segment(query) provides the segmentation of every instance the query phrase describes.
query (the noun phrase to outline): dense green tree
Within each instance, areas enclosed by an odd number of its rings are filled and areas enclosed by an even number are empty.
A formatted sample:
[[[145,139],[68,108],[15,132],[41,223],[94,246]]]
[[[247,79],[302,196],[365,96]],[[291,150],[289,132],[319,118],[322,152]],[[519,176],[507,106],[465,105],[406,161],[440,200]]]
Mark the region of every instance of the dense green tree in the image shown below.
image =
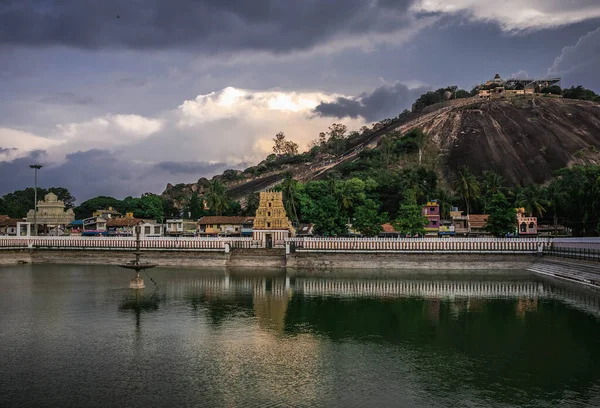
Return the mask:
[[[373,200],[367,198],[363,204],[357,207],[354,213],[353,228],[361,232],[362,235],[370,237],[374,237],[383,231],[382,224],[387,221],[387,214],[380,214],[377,203]]]
[[[405,198],[398,211],[397,218],[392,223],[395,230],[401,233],[413,235],[417,234],[422,235],[425,233],[425,227],[428,221],[426,217],[422,213],[422,207],[417,204],[416,197],[416,193],[413,191],[407,191],[405,194]]]
[[[560,208],[558,217],[560,222],[566,226],[573,229],[573,234],[576,236],[598,234],[598,223],[600,219],[600,166],[596,165],[587,165],[585,166],[575,166],[559,170],[555,179],[551,182],[550,187],[558,191],[562,192],[565,198]]]
[[[174,205],[173,201],[168,199],[163,199],[162,203],[163,209],[163,217],[164,219],[171,218],[176,218],[180,216],[179,211]]]
[[[35,189],[30,187],[23,190],[18,190],[12,193],[7,194],[0,198],[0,214],[7,215],[13,218],[24,218],[29,210],[34,208]],[[68,189],[60,187],[52,187],[48,189],[40,188],[38,186],[37,195],[38,201],[43,200],[45,195],[51,192],[56,195],[58,200],[64,201],[66,209],[72,208],[75,199],[71,194]]]
[[[506,236],[509,233],[514,232],[517,224],[515,208],[511,205],[502,192],[498,192],[491,197],[491,201],[488,205],[488,211],[489,217],[486,226],[486,230],[495,236],[500,237]]]
[[[184,212],[184,216],[188,216],[191,220],[199,220],[204,214],[204,207],[202,202],[199,198],[198,194],[194,192],[191,196],[186,209]]]
[[[137,217],[150,219],[155,220],[160,223],[163,221],[163,215],[162,198],[156,194],[150,193],[143,193],[139,200],[139,207],[138,211],[133,215]]]
[[[228,208],[229,202],[224,185],[217,179],[213,179],[208,187],[205,195],[208,207],[217,215],[222,215],[224,211]]]
[[[563,97],[569,99],[575,99],[595,101],[600,101],[600,96],[591,90],[587,89],[580,85],[578,86],[571,86],[571,88],[565,89],[563,91]]]
[[[243,215],[250,216],[255,216],[255,215],[260,203],[260,200],[259,193],[250,193],[246,198],[246,205],[244,210],[243,211]]]
[[[105,196],[98,196],[89,199],[83,202],[74,209],[76,219],[82,219],[86,218],[91,217],[93,212],[100,209],[106,209],[110,207],[114,208],[120,211],[122,211],[121,201],[113,197]]]
[[[454,188],[456,192],[464,201],[466,206],[466,211],[468,215],[470,213],[471,203],[479,198],[480,194],[480,186],[476,178],[465,165],[459,171],[457,179],[454,184]]]
[[[283,181],[279,187],[282,193],[284,205],[288,216],[295,225],[297,225],[299,221],[298,210],[299,201],[298,198],[298,182],[293,178],[290,172]]]

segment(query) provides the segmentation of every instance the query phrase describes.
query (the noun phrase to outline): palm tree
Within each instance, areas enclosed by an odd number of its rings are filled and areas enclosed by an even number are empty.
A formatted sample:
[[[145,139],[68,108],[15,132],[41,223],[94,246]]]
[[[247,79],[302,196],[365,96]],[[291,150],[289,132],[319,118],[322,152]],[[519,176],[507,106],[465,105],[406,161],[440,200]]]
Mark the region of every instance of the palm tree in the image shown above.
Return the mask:
[[[495,194],[501,191],[502,185],[504,180],[499,174],[493,171],[483,171],[483,179],[481,185],[482,194],[484,202],[484,208],[488,207],[487,206],[487,201]]]
[[[453,205],[452,205],[456,198],[447,190],[440,187],[437,191],[435,196],[440,207],[440,211],[441,215],[444,219],[448,218]]]
[[[229,202],[226,192],[225,187],[218,179],[213,179],[210,183],[207,189],[206,196],[207,203],[209,208],[215,211],[215,215],[222,215],[223,211],[229,207]]]
[[[421,166],[422,162],[422,154],[425,146],[428,140],[429,135],[422,130],[420,129],[415,129],[411,131],[411,132],[413,136],[415,145],[416,145],[418,149],[419,161],[418,160],[419,166]]]
[[[543,206],[548,206],[549,202],[544,197],[544,191],[538,186],[533,184],[524,188],[517,197],[517,205],[524,208],[529,213],[533,216],[537,216],[539,218],[543,217],[543,215],[546,211],[546,208]]]
[[[454,182],[454,188],[456,192],[465,202],[467,212],[467,216],[470,212],[470,202],[479,198],[480,194],[480,186],[475,176],[472,174],[467,166],[463,166],[459,171],[458,175],[458,179]]]
[[[564,191],[560,187],[558,183],[553,182],[547,187],[545,192],[545,196],[548,202],[549,208],[552,210],[553,216],[554,233],[556,233],[556,230],[558,222],[558,211],[563,204],[566,197]]]

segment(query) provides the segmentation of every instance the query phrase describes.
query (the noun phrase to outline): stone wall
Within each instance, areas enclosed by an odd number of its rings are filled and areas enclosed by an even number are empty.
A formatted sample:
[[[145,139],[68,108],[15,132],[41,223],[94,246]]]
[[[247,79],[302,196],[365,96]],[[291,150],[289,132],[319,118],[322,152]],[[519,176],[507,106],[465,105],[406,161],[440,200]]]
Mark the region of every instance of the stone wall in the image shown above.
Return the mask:
[[[402,269],[425,270],[488,270],[497,269],[506,270],[525,269],[534,263],[537,258],[533,255],[509,255],[465,254],[362,254],[336,253],[297,253],[288,256],[286,264],[287,268],[310,269]]]
[[[527,269],[537,258],[533,255],[451,254],[401,254],[313,253],[299,253],[287,255],[281,250],[234,250],[230,253],[194,251],[149,251],[142,256],[143,260],[157,263],[161,266],[185,267],[281,268],[322,270],[335,269],[364,269],[463,270],[504,270]],[[133,259],[133,255],[128,251],[110,250],[6,250],[0,251],[0,265],[23,263],[84,264],[116,265]]]

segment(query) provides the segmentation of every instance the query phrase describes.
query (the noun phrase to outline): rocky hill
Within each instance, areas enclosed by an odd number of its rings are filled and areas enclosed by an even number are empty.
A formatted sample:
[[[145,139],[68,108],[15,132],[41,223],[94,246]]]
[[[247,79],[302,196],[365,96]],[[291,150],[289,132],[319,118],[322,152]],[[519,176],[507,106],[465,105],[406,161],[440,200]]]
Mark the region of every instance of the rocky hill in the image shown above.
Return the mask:
[[[402,131],[417,125],[430,134],[429,149],[439,152],[442,172],[445,179],[452,179],[461,166],[466,165],[476,174],[492,169],[500,174],[511,184],[542,183],[550,179],[555,170],[578,163],[600,163],[600,104],[586,101],[537,97],[479,102],[442,112],[430,118],[403,126]]]
[[[435,168],[443,180],[452,181],[460,168],[466,164],[476,176],[486,170],[493,170],[502,175],[509,184],[543,183],[551,178],[555,170],[575,164],[600,163],[600,103],[587,101],[538,96],[490,100],[481,100],[476,97],[455,100],[428,106],[424,111],[402,115],[396,119],[378,124],[374,128],[355,135],[347,141],[345,151],[340,154],[302,154],[292,157],[271,157],[244,172],[229,170],[218,177],[227,187],[230,195],[236,199],[241,199],[251,193],[269,188],[281,181],[286,173],[292,172],[295,178],[304,181],[323,178],[340,167],[358,159],[360,152],[369,149],[379,149],[382,138],[389,134],[405,133],[417,128],[424,130],[429,136],[424,151],[426,157],[435,158]],[[179,209],[193,191],[202,194],[209,181],[204,178],[193,184],[168,185],[162,197],[172,200]]]

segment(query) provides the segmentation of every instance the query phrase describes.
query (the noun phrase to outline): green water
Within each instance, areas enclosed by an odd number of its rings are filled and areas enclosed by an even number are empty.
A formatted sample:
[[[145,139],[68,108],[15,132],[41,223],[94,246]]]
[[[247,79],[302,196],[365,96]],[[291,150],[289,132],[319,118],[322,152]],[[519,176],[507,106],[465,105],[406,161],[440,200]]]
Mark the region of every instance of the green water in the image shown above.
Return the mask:
[[[350,277],[342,273],[308,277],[290,277],[270,271],[233,272],[197,270],[158,269],[150,271],[157,288],[146,278],[147,288],[140,293],[126,289],[131,273],[110,267],[38,265],[0,268],[0,407],[104,407],[109,406],[322,407],[595,407],[600,406],[600,307],[599,294],[527,274],[411,275],[377,272],[377,278],[370,271]]]

